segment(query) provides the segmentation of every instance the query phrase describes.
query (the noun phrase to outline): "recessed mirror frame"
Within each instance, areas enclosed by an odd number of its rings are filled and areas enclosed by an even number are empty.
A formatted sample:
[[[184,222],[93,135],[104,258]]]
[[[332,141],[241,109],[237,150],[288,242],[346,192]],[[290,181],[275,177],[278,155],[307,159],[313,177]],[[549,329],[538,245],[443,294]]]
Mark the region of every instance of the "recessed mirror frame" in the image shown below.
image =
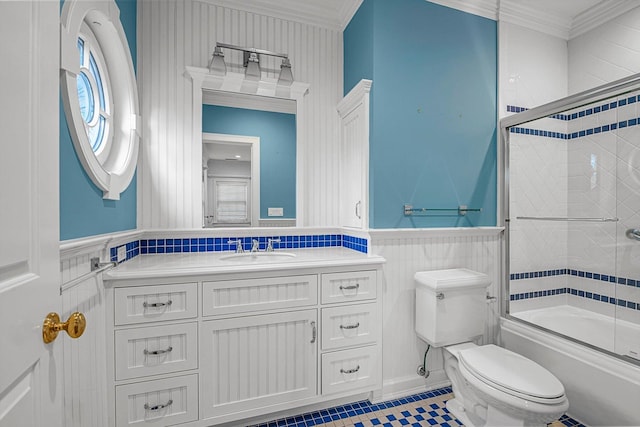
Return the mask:
[[[305,187],[304,164],[306,145],[305,112],[306,104],[305,100],[309,90],[309,84],[295,81],[289,86],[277,86],[277,79],[263,79],[259,81],[247,81],[242,73],[227,72],[225,76],[218,76],[210,74],[207,68],[186,66],[185,74],[193,82],[192,91],[193,106],[192,113],[192,133],[196,147],[194,151],[198,153],[199,158],[194,158],[193,170],[198,172],[197,182],[200,182],[201,158],[203,146],[202,137],[202,117],[203,91],[232,93],[255,96],[255,103],[251,106],[256,109],[266,109],[270,105],[278,105],[283,100],[294,100],[296,104],[296,226],[303,225],[304,212],[303,191]],[[198,199],[194,203],[194,212],[200,212],[203,201]],[[196,192],[202,197],[202,191]]]

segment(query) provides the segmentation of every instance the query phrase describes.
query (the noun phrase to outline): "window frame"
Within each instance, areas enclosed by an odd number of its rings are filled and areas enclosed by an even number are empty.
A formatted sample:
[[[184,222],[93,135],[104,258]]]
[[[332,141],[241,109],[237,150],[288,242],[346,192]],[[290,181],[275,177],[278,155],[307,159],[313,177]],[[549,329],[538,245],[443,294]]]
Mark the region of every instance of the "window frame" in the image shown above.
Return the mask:
[[[119,18],[119,10],[114,0],[95,2],[88,2],[77,0],[65,0],[61,15],[61,51],[60,55],[61,81],[61,95],[68,127],[75,150],[82,165],[92,182],[102,191],[104,199],[119,200],[120,194],[128,188],[132,181],[137,166],[140,138],[140,123],[137,84],[128,42]],[[86,125],[81,113],[77,79],[82,71],[78,46],[78,38],[89,42],[103,86],[106,85],[108,94],[105,100],[105,109],[108,114],[106,145],[95,151],[90,143]],[[89,84],[95,84],[89,72]]]

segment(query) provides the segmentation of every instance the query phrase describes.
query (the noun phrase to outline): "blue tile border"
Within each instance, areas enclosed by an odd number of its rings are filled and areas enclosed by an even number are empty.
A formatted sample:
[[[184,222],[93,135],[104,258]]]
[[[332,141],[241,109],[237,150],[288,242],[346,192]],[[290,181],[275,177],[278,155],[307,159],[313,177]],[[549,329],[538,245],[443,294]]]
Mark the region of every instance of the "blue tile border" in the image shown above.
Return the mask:
[[[634,310],[640,310],[640,301],[630,301],[623,299],[567,287],[555,289],[536,291],[514,294],[510,294],[510,301],[515,301],[564,294],[568,294],[618,306]],[[635,287],[640,288],[640,280],[618,277],[616,276],[565,268],[565,269],[548,270],[522,273],[514,273],[510,274],[510,280],[518,280],[539,278],[562,275],[569,275],[587,279],[600,281],[614,285]]]
[[[509,129],[510,133],[538,136],[568,140],[576,139],[595,134],[613,131],[617,129],[640,125],[640,117],[634,117],[634,118],[604,125],[568,133],[550,131],[520,127],[513,127]],[[569,114],[557,114],[548,117],[563,121],[569,121],[599,113],[639,102],[640,102],[640,95],[635,95],[619,100],[605,103],[576,112]],[[529,110],[529,108],[511,105],[507,105],[507,112],[517,113]]]
[[[612,283],[620,285],[624,285],[634,287],[640,287],[640,279],[633,279],[620,277],[599,273],[590,272],[566,268],[562,269],[546,270],[532,272],[516,273],[511,273],[509,278],[512,280],[518,280],[536,278],[547,277],[561,275],[569,275]]]
[[[133,241],[125,244],[110,248],[110,261],[117,262],[117,251],[119,248],[124,246],[126,249],[126,256],[124,260],[120,261],[120,263],[127,261],[137,256],[141,253],[140,250],[140,241]]]
[[[110,261],[117,261],[117,249],[125,245],[127,249],[127,255],[125,261],[141,254],[155,254],[235,251],[236,244],[228,241],[241,240],[244,250],[250,250],[254,239],[259,241],[259,249],[265,251],[269,239],[281,240],[273,243],[274,249],[292,249],[338,247],[343,247],[364,253],[368,253],[368,244],[367,239],[341,234],[322,234],[320,235],[268,236],[234,237],[202,237],[180,238],[146,239],[131,242],[111,248],[110,253]]]

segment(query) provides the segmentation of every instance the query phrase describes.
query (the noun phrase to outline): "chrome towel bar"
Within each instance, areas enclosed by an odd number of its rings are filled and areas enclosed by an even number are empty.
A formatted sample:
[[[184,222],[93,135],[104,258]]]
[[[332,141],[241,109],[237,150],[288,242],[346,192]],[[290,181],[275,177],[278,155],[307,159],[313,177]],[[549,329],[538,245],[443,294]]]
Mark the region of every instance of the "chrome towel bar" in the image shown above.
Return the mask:
[[[405,216],[410,216],[416,213],[442,212],[457,212],[458,216],[459,215],[465,216],[467,212],[480,212],[483,210],[480,208],[469,208],[465,205],[461,205],[456,208],[414,208],[412,205],[406,204],[403,207]]]
[[[535,217],[523,216],[519,216],[515,219],[522,220],[549,221],[580,222],[618,222],[619,219],[615,217],[609,218],[585,217]]]

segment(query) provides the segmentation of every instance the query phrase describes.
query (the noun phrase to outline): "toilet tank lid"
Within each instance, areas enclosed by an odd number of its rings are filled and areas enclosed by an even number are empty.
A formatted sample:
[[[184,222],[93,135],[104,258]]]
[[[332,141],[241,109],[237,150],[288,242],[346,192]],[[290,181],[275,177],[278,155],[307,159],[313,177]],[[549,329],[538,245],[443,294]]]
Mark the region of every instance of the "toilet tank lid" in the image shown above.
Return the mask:
[[[418,286],[424,286],[434,291],[437,291],[476,288],[486,288],[492,282],[486,274],[463,268],[455,269],[437,270],[416,272],[414,277]]]

